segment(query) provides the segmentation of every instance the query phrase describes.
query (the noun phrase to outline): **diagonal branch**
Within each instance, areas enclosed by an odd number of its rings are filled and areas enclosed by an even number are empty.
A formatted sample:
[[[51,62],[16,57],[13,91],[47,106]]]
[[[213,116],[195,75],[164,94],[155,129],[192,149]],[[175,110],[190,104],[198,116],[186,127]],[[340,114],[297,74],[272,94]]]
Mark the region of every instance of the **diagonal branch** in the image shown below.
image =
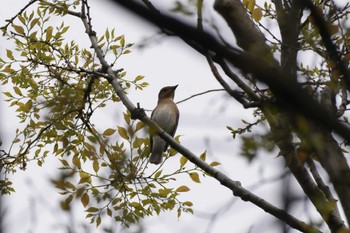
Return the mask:
[[[229,177],[212,167],[190,151],[178,143],[154,122],[140,109],[136,108],[134,104],[129,99],[118,82],[118,79],[116,78],[112,68],[105,59],[102,51],[97,42],[96,33],[92,31],[88,18],[85,14],[84,5],[82,11],[83,14],[81,18],[82,21],[93,48],[96,53],[97,57],[101,64],[103,69],[107,72],[108,76],[107,78],[113,87],[116,93],[124,105],[133,115],[137,112],[136,116],[150,128],[154,128],[161,138],[165,140],[176,150],[217,180],[224,186],[232,190],[234,195],[240,197],[242,200],[251,202],[263,209],[263,210],[284,221],[292,227],[304,232],[319,232],[317,229],[295,218],[284,211],[274,206],[268,202],[245,189],[241,186],[239,182],[231,180]]]

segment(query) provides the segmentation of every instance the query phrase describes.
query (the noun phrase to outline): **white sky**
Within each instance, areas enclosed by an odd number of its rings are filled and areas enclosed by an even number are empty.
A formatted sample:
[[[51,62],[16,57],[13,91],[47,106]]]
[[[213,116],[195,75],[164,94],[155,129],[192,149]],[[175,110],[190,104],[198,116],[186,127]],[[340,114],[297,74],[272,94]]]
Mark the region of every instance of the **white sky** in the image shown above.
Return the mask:
[[[251,112],[243,109],[234,101],[230,99],[222,93],[216,92],[192,99],[179,105],[181,115],[177,134],[182,134],[181,143],[198,155],[206,149],[206,138],[210,141],[208,160],[217,160],[223,164],[220,168],[233,179],[241,181],[242,185],[246,187],[256,183],[263,178],[273,177],[282,173],[284,166],[282,160],[272,155],[261,155],[256,163],[249,165],[247,161],[239,156],[239,139],[233,140],[226,126],[243,127],[241,122],[243,118],[252,120]],[[141,51],[134,49],[132,53],[121,58],[118,65],[126,70],[129,76],[145,75],[150,86],[142,92],[130,93],[130,99],[135,103],[140,102],[141,106],[147,109],[154,109],[159,89],[164,86],[179,84],[175,97],[177,101],[206,90],[220,88],[219,84],[214,79],[204,58],[186,47],[179,40],[172,37],[163,39]],[[211,232],[248,232],[251,226],[251,232],[279,232],[279,229],[269,228],[275,219],[253,205],[233,198],[232,193],[211,178],[202,179],[202,184],[194,184],[187,179],[179,179],[175,187],[186,183],[192,190],[182,196],[183,200],[188,200],[194,203],[195,216],[185,215],[178,220],[175,212],[166,213],[147,219],[143,221],[146,232],[206,232],[209,223],[207,219],[200,217],[214,212],[219,209],[230,200],[236,200],[230,210],[219,218],[211,228]],[[16,193],[4,198],[7,213],[4,220],[7,233],[43,232],[66,232],[62,226],[73,219],[78,223],[84,220],[85,215],[79,203],[75,206],[74,216],[65,216],[59,209],[58,200],[63,199],[51,185],[48,178],[55,177],[57,164],[55,158],[49,158],[42,168],[29,164],[27,171],[20,171],[12,177]],[[139,43],[143,38],[153,36],[157,29],[149,25],[112,5],[106,0],[90,1],[94,28],[98,34],[104,32],[106,27],[111,28],[115,27],[118,34],[125,34],[127,42]],[[14,134],[14,128],[19,127],[16,121],[14,110],[7,107],[1,95],[0,100],[0,109],[2,117],[1,134],[4,139],[11,139]],[[27,1],[17,0],[2,0],[2,8],[0,8],[0,26],[5,19],[13,16]],[[116,116],[118,106],[109,106],[96,116],[101,128],[116,125],[115,121],[122,116]],[[274,182],[253,191],[274,204],[280,204],[274,193],[280,192],[278,185]],[[72,25],[72,38],[81,43],[88,43],[87,36],[83,33],[82,26],[78,20],[74,19],[66,22]],[[1,37],[0,42],[0,56],[4,56],[5,48],[11,45]],[[168,168],[177,167],[179,163],[179,156],[169,161]],[[96,229],[92,225],[92,232],[103,232],[102,228]],[[304,211],[296,209],[295,214],[300,214]],[[78,232],[83,232],[81,226],[77,226]],[[222,22],[217,16],[218,23]]]

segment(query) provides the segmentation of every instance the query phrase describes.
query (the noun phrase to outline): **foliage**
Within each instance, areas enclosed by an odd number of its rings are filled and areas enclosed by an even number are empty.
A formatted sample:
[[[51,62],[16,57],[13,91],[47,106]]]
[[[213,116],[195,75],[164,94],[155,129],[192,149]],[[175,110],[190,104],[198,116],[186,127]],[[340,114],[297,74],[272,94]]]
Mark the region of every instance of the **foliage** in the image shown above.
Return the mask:
[[[87,217],[98,226],[106,215],[127,225],[135,222],[144,217],[175,209],[180,218],[182,212],[193,212],[191,201],[180,201],[179,194],[191,190],[186,186],[173,183],[179,175],[187,173],[194,182],[199,182],[198,167],[186,168],[183,159],[177,170],[164,172],[160,167],[152,171],[148,170],[149,142],[142,122],[131,119],[130,112],[124,109],[112,86],[104,77],[101,64],[96,61],[96,52],[91,48],[83,47],[74,40],[67,40],[71,28],[65,24],[65,18],[72,15],[71,11],[82,6],[80,0],[70,3],[63,1],[56,5],[40,0],[37,9],[24,11],[2,28],[3,34],[14,42],[15,50],[6,49],[6,58],[0,59],[0,83],[12,89],[3,93],[10,106],[16,109],[17,116],[24,127],[17,128],[15,137],[8,150],[1,150],[1,172],[6,175],[0,186],[3,195],[14,191],[6,174],[15,173],[19,169],[26,170],[28,163],[36,162],[38,166],[44,166],[47,156],[55,156],[61,163],[62,176],[52,182],[65,197],[61,204],[62,208],[67,210],[73,199],[79,199],[86,209]],[[116,65],[120,57],[130,53],[132,44],[127,43],[124,35],[117,35],[115,29],[106,29],[102,36],[97,37],[97,42],[112,66]],[[123,116],[123,121],[118,122],[115,127],[103,129],[92,117],[98,112],[104,111],[112,104],[118,107]],[[131,80],[123,69],[115,70],[115,76],[125,93],[132,90],[142,90],[149,85],[140,74]],[[167,152],[167,159],[178,153],[172,149]],[[63,22],[53,27],[58,18]]]
[[[152,127],[152,123],[145,115],[136,117],[125,99],[129,91],[141,91],[149,85],[141,75],[131,79],[123,69],[111,70],[118,65],[119,58],[130,53],[132,44],[127,43],[124,35],[117,35],[116,29],[106,29],[102,36],[93,31],[88,1],[57,1],[53,4],[47,1],[32,1],[2,28],[3,35],[15,42],[16,49],[6,49],[6,58],[0,59],[0,83],[12,89],[3,93],[10,106],[16,108],[17,116],[24,127],[16,129],[15,137],[9,149],[0,151],[1,172],[8,174],[27,168],[28,163],[35,162],[42,167],[47,156],[55,156],[61,163],[62,176],[52,182],[66,198],[60,205],[66,210],[74,198],[78,199],[86,209],[87,217],[98,226],[106,215],[127,225],[147,216],[175,209],[180,218],[182,212],[192,212],[192,202],[179,200],[180,193],[190,191],[189,187],[174,182],[183,173],[195,183],[201,183],[200,174],[212,176],[244,201],[249,201],[294,228],[306,232],[318,232],[318,226],[312,222],[306,223],[290,215],[287,210],[279,208],[256,196],[215,168],[219,162],[206,163],[206,151],[197,157],[177,143],[168,138],[169,144],[175,148],[167,151],[165,161],[180,152],[184,155],[180,159],[178,168],[167,172],[161,166],[151,171],[147,167],[150,146],[144,130],[145,124]],[[258,3],[254,0],[232,1],[228,5],[220,6],[221,1],[215,1],[215,8],[231,28],[241,49],[236,49],[224,39],[217,26],[202,14],[203,0],[175,1],[171,10],[182,17],[197,17],[197,24],[193,30],[201,36],[191,38],[179,36],[206,58],[214,76],[232,98],[246,108],[254,108],[254,121],[243,120],[243,127],[226,126],[234,139],[241,138],[241,154],[251,162],[261,149],[282,156],[288,170],[295,178],[309,201],[320,215],[321,228],[326,226],[333,232],[347,232],[348,228],[342,219],[338,206],[342,206],[346,219],[350,221],[349,183],[350,171],[346,157],[348,141],[348,114],[350,78],[342,65],[348,68],[350,32],[347,23],[350,6],[349,2],[339,7],[332,1],[278,1]],[[92,47],[84,47],[73,40],[67,40],[70,28],[63,22],[57,25],[50,20],[76,17],[82,21]],[[92,116],[104,110],[112,103],[124,118],[114,126],[101,129]],[[202,39],[206,37],[208,27],[217,33],[213,44],[206,47]],[[2,195],[13,191],[10,180],[6,177],[0,183]],[[326,172],[335,191],[330,190],[320,173]],[[162,14],[148,1],[144,1],[149,8],[159,19]],[[314,58],[312,63],[299,58],[299,54]],[[162,29],[163,33],[175,35],[170,27]],[[236,4],[233,9],[241,14],[230,14],[230,4]],[[32,11],[27,9],[38,2],[38,9]],[[277,32],[265,25],[278,25]],[[258,132],[257,125],[264,126],[264,132]],[[166,27],[166,20],[158,24]],[[340,134],[339,138],[333,134],[333,130]],[[231,81],[236,85],[229,85],[227,80]],[[320,166],[316,166],[314,161],[320,162]]]

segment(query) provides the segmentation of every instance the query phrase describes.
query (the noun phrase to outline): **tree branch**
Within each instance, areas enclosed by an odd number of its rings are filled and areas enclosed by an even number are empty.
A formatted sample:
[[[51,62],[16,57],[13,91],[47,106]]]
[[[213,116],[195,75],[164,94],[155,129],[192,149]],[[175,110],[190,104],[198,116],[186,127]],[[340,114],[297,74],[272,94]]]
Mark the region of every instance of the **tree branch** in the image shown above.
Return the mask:
[[[209,32],[203,32],[199,33],[197,29],[169,16],[160,14],[156,14],[132,0],[114,0],[112,1],[128,9],[132,12],[157,25],[168,30],[182,39],[188,44],[204,56],[208,50],[221,57],[234,66],[246,73],[250,73],[258,80],[265,83],[269,86],[275,97],[280,100],[275,104],[280,108],[288,112],[299,113],[328,130],[333,130],[344,138],[350,141],[350,128],[339,121],[327,111],[316,101],[307,94],[297,82],[298,81],[286,77],[289,73],[283,73],[274,61],[269,60],[264,57],[260,57],[234,49],[230,49],[220,43]]]
[[[336,46],[333,42],[331,38],[331,35],[327,26],[322,16],[322,14],[313,3],[311,0],[297,0],[297,1],[301,6],[305,7],[310,10],[311,14],[313,17],[317,26],[324,45],[330,58],[334,63],[336,67],[341,73],[343,75],[343,79],[345,82],[348,90],[350,90],[350,72],[346,63],[342,60],[338,50]]]
[[[85,14],[84,5],[82,8],[82,15],[81,19],[88,35],[93,48],[104,71],[105,69],[108,75],[107,79],[113,87],[116,93],[126,108],[130,111],[132,115],[136,116],[149,127],[155,129],[155,131],[159,136],[170,144],[170,146],[186,157],[193,163],[216,179],[224,186],[232,190],[234,195],[239,197],[245,201],[249,201],[263,209],[263,210],[284,221],[292,227],[304,232],[319,232],[317,229],[295,218],[284,211],[272,205],[261,198],[255,195],[242,187],[239,182],[234,181],[202,160],[187,149],[178,143],[168,134],[162,129],[143,112],[130,101],[120,85],[111,67],[105,59],[103,55],[103,52],[98,45],[96,37],[96,33],[92,31],[91,26]],[[138,115],[134,113],[138,111]]]
[[[191,96],[184,99],[176,102],[176,104],[179,104],[184,102],[195,97],[209,93],[214,92],[225,91],[225,89],[213,89],[211,90],[210,90],[202,92],[192,95]]]

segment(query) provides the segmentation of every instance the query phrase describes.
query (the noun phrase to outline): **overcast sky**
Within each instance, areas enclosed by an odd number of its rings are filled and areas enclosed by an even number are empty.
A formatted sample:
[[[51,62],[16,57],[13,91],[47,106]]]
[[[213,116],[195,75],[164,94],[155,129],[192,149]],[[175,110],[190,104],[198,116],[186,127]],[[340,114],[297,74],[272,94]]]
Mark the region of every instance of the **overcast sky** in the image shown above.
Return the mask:
[[[220,168],[233,179],[241,181],[245,187],[258,183],[262,179],[276,176],[282,173],[284,163],[273,155],[259,156],[258,162],[250,164],[239,155],[239,139],[233,140],[226,126],[243,127],[241,119],[253,120],[251,111],[246,110],[222,92],[216,92],[192,99],[178,106],[181,114],[177,134],[182,134],[181,143],[198,154],[208,149],[208,160],[216,160],[223,164]],[[215,80],[203,56],[196,53],[175,37],[156,40],[145,49],[141,50],[134,48],[132,53],[122,57],[117,64],[125,69],[130,77],[145,75],[150,86],[143,91],[130,92],[129,98],[135,103],[139,102],[143,108],[154,109],[159,89],[164,86],[179,84],[174,100],[178,101],[200,92],[221,87]],[[213,232],[249,232],[274,232],[269,226],[276,220],[251,204],[233,198],[232,193],[211,178],[204,178],[202,184],[195,184],[185,177],[179,179],[177,186],[187,184],[192,190],[180,197],[184,200],[188,200],[194,203],[195,216],[185,215],[178,220],[175,212],[166,213],[143,220],[146,232],[205,232],[209,229]],[[39,168],[34,164],[29,164],[27,171],[19,171],[12,177],[16,193],[3,199],[7,210],[4,222],[7,233],[15,233],[34,232],[38,233],[55,232],[60,233],[66,232],[62,226],[73,220],[77,223],[84,220],[85,214],[78,203],[73,216],[66,216],[60,212],[58,202],[62,198],[48,180],[56,175],[57,162],[55,158],[48,158],[43,167]],[[146,38],[152,38],[158,30],[127,12],[119,9],[107,0],[90,1],[94,28],[98,34],[103,33],[106,28],[116,28],[117,34],[125,34],[127,42],[135,43],[135,47]],[[19,127],[14,110],[8,107],[1,96],[0,110],[2,119],[1,132],[6,147],[14,134],[14,128]],[[117,115],[119,106],[109,106],[101,112],[97,112],[96,121],[102,129],[109,126],[114,127],[121,116]],[[4,25],[4,20],[13,16],[28,1],[18,0],[2,0],[2,8],[0,8],[0,26]],[[64,21],[71,26],[71,38],[89,48],[89,43],[80,21],[72,18]],[[276,205],[280,201],[273,197],[280,191],[275,182],[258,188],[254,192]],[[224,204],[229,202],[233,203],[228,212],[219,216],[214,225],[209,225],[208,216],[221,208]],[[4,56],[6,48],[14,48],[1,37],[0,42],[0,56]],[[178,167],[180,156],[170,159],[166,165],[169,169]],[[211,5],[206,5],[206,11],[210,12],[218,24],[222,23],[211,9]],[[93,232],[102,232],[101,228],[97,230],[93,227]],[[77,224],[78,233],[83,232]],[[3,91],[9,87],[1,87]],[[302,210],[295,210],[296,214]],[[254,224],[252,227],[252,215]]]

